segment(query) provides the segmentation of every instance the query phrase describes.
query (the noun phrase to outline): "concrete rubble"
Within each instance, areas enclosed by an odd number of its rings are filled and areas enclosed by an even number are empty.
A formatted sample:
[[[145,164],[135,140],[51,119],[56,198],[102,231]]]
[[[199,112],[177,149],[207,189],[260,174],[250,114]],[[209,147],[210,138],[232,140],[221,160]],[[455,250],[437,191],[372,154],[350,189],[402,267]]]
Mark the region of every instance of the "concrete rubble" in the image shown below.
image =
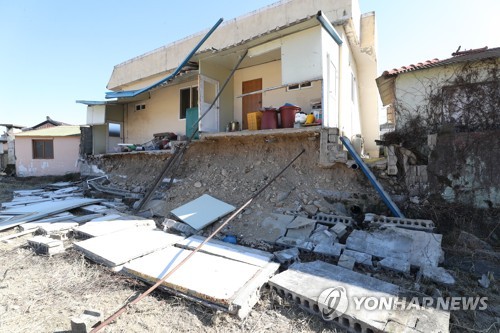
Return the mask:
[[[77,183],[53,183],[43,189],[16,191],[11,203],[3,203],[0,212],[0,231],[16,227],[18,232],[0,237],[0,241],[8,242],[26,236],[26,245],[41,255],[56,255],[71,247],[93,261],[152,285],[164,277],[172,268],[197,249],[196,253],[162,284],[160,288],[213,308],[226,311],[244,319],[260,297],[260,288],[267,283],[281,296],[292,299],[308,311],[318,314],[321,307],[318,298],[323,290],[336,286],[344,286],[349,295],[382,296],[402,294],[402,288],[371,276],[389,271],[407,279],[414,279],[448,285],[456,283],[454,277],[442,267],[443,253],[441,246],[442,235],[433,232],[435,227],[433,221],[396,218],[367,214],[361,224],[356,223],[352,217],[325,213],[309,205],[303,212],[285,211],[259,215],[261,232],[258,239],[270,252],[223,241],[229,238],[213,239],[205,243],[204,229],[237,208],[205,194],[171,211],[171,216],[160,221],[126,213],[129,209],[123,200],[132,197],[114,188],[111,199],[95,199],[83,197],[83,189]],[[449,313],[427,308],[419,311],[373,312],[348,310],[331,323],[336,326],[358,332],[395,331],[421,332],[428,331],[448,332]],[[72,331],[86,331],[103,318],[97,310],[72,319]],[[311,257],[325,261],[300,262]],[[90,186],[89,187],[107,193],[102,186]],[[336,211],[347,213],[342,205]],[[486,285],[484,278],[480,285]]]

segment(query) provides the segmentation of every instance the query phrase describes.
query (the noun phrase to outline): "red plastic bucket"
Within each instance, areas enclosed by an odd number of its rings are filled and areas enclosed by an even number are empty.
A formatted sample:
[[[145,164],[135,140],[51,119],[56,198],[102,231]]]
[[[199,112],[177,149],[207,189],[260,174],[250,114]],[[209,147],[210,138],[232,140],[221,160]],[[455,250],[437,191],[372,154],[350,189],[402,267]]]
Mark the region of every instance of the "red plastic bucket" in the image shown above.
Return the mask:
[[[276,129],[278,126],[278,117],[277,110],[275,109],[266,109],[263,113],[261,123],[261,129]]]
[[[281,114],[281,127],[284,128],[292,128],[294,127],[295,119],[295,115],[296,113],[301,111],[301,108],[297,106],[283,106],[279,108],[279,110]]]

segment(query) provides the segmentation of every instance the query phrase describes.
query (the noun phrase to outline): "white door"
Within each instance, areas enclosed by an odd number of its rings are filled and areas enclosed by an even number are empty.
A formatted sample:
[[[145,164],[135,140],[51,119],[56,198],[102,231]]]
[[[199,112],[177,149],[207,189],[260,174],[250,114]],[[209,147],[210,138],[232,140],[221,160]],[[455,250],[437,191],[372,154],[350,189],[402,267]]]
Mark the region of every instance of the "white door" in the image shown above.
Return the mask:
[[[199,94],[200,98],[199,107],[199,114],[200,118],[208,109],[213,102],[219,90],[219,82],[215,80],[205,76],[200,75],[199,80]],[[219,101],[217,100],[211,110],[204,116],[200,122],[200,132],[219,132]]]

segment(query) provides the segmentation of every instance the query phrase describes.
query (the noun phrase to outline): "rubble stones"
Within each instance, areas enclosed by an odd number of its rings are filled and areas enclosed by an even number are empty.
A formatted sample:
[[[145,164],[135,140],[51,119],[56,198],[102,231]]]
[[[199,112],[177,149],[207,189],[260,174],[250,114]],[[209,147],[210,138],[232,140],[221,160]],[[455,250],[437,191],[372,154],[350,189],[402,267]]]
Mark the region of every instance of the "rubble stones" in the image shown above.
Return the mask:
[[[352,271],[356,262],[355,258],[345,254],[342,254],[339,259],[338,263],[338,267],[339,266],[346,268]]]
[[[421,268],[420,272],[424,278],[428,279],[437,283],[439,283],[445,285],[453,285],[455,284],[455,280],[453,276],[445,269],[441,267],[437,267],[426,265]]]

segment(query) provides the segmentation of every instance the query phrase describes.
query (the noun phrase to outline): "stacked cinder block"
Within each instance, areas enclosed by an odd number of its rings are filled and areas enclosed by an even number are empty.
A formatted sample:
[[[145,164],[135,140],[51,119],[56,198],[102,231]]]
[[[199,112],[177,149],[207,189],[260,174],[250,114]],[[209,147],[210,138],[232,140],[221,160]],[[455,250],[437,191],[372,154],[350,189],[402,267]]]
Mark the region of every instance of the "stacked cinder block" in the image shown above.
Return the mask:
[[[329,128],[321,130],[320,147],[320,165],[324,167],[330,167],[337,163],[347,163],[347,151],[344,150],[342,144],[339,143],[339,132],[338,128]]]

